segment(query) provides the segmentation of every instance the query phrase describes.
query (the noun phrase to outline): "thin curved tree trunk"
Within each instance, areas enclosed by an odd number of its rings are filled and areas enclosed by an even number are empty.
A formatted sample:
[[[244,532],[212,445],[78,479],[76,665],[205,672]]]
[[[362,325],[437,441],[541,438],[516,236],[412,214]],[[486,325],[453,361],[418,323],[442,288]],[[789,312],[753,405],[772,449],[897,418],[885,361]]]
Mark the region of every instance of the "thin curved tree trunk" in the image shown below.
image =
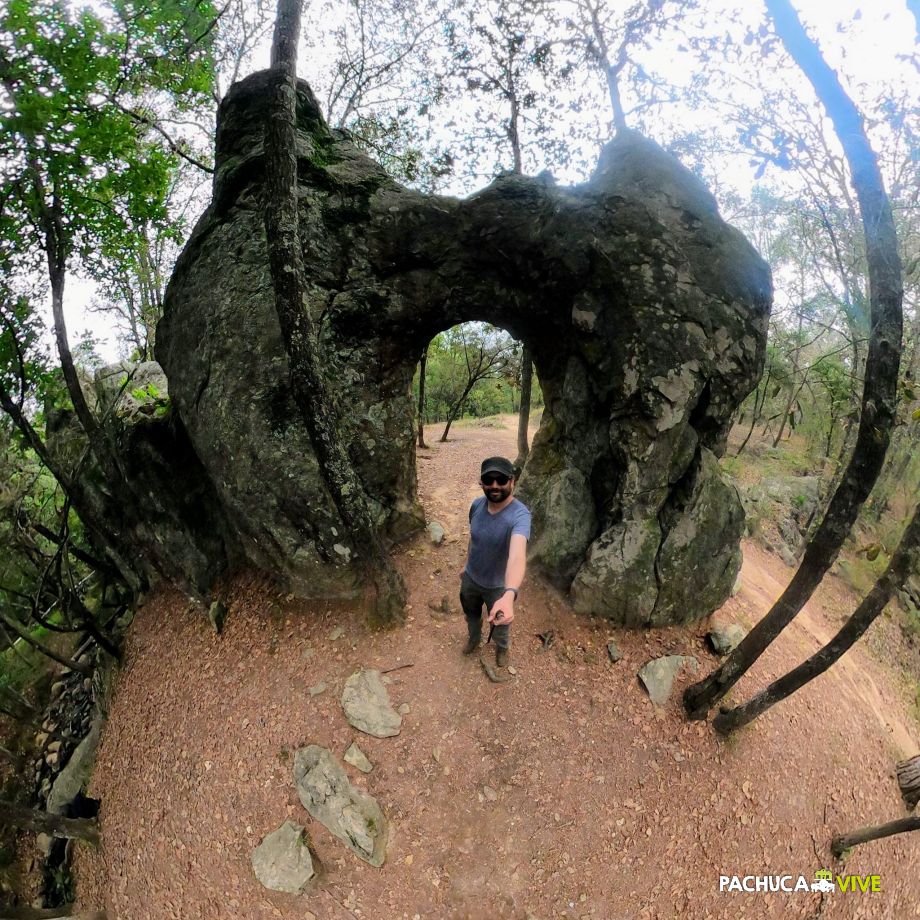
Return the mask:
[[[532,360],[529,346],[525,343],[522,350],[521,381],[521,395],[518,422],[517,444],[518,454],[514,465],[519,469],[523,467],[529,454],[529,445],[528,432],[531,400],[532,382]]]
[[[378,534],[361,481],[349,457],[341,435],[341,425],[333,395],[319,362],[315,328],[307,300],[302,248],[299,235],[295,117],[297,44],[300,27],[301,0],[279,0],[270,64],[274,75],[265,128],[265,223],[268,252],[278,318],[289,359],[292,387],[303,419],[307,427],[329,492],[357,550],[356,555],[377,592],[373,618],[380,624],[389,624],[403,618],[407,590]]]
[[[450,428],[454,420],[461,415],[464,403],[475,384],[481,378],[477,377],[469,382],[458,401],[449,409],[445,428],[440,439],[442,443],[447,441]]]
[[[428,347],[426,345],[421,354],[419,366],[419,386],[418,409],[418,447],[423,448],[427,448],[424,438],[424,418],[425,396],[425,383]]]
[[[68,669],[81,673],[88,677],[93,675],[93,666],[81,664],[64,656],[58,654],[33,637],[23,626],[4,613],[0,611],[0,620],[22,640],[47,657],[61,664]]]
[[[70,839],[81,839],[96,846],[99,842],[99,833],[96,819],[79,819],[67,818],[37,810],[8,801],[0,801],[0,822],[8,827],[45,833],[57,838]]]
[[[805,31],[788,0],[767,0],[767,10],[787,50],[809,79],[833,123],[848,162],[859,202],[865,238],[870,290],[870,336],[864,378],[862,412],[854,452],[822,520],[806,546],[800,566],[779,599],[717,670],[684,691],[684,706],[690,718],[705,719],[711,707],[726,694],[803,607],[838,554],[883,465],[895,417],[903,319],[901,270],[892,211],[875,155],[866,137],[861,115]]]
[[[752,417],[750,426],[746,435],[738,449],[735,456],[740,456],[750,439],[756,425],[759,420],[762,413],[771,379],[772,371],[768,369],[767,376],[762,389],[755,392],[754,406],[752,410]]]
[[[877,580],[868,594],[832,640],[804,662],[776,680],[743,705],[721,711],[712,723],[718,732],[726,735],[748,723],[830,668],[838,660],[860,639],[883,611],[895,590],[902,585],[910,573],[920,542],[920,505],[918,505],[885,571]]]

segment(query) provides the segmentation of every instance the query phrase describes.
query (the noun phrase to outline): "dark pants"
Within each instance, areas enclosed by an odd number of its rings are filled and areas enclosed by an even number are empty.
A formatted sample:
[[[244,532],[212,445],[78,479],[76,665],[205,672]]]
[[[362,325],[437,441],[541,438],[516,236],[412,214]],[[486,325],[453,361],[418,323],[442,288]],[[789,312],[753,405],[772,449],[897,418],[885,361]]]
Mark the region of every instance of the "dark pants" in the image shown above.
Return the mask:
[[[482,628],[483,604],[487,615],[495,601],[502,595],[503,591],[501,587],[493,588],[481,587],[464,572],[461,577],[460,594],[460,600],[466,619],[469,637],[477,640],[481,639]],[[510,644],[510,624],[495,625],[493,639],[498,648],[508,648]]]

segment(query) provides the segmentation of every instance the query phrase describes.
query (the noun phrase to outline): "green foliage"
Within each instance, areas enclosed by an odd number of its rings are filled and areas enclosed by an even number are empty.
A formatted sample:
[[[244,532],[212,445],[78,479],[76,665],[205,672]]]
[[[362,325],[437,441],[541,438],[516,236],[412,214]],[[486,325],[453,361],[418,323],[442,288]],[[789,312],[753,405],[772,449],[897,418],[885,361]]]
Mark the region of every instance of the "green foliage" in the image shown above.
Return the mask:
[[[462,414],[478,418],[495,414],[517,412],[519,404],[521,344],[515,341],[504,331],[483,323],[466,323],[440,333],[434,337],[428,347],[425,394],[425,423],[444,421],[469,384],[471,371],[482,361],[483,365],[490,360],[494,362],[485,375],[475,383],[464,400]],[[542,405],[542,394],[535,374],[533,378],[531,405],[535,409]],[[418,374],[413,387],[418,394]]]
[[[213,3],[184,0],[153,4],[134,0],[112,0],[88,10],[62,0],[10,0],[0,15],[0,73],[7,102],[0,112],[0,267],[19,294],[35,294],[34,280],[50,248],[61,265],[74,259],[88,276],[103,282],[123,270],[147,235],[166,236],[177,231],[166,207],[183,144],[167,142],[155,126],[161,113],[181,115],[210,102],[215,79],[208,28],[218,13]]]
[[[3,278],[0,282],[0,383],[6,391],[26,399],[37,385],[48,381],[50,373],[45,328],[40,318],[35,312],[29,299],[24,296],[13,296],[8,287],[7,280]]]

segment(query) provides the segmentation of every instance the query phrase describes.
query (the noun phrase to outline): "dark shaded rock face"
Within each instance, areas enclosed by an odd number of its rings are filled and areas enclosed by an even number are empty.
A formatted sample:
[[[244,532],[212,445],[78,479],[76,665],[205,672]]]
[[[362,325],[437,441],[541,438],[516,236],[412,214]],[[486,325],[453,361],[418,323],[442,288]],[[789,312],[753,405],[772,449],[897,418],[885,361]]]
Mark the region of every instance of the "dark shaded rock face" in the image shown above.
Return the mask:
[[[96,494],[99,512],[112,541],[123,556],[134,555],[134,561],[147,577],[164,577],[192,594],[206,595],[216,578],[242,557],[236,548],[235,530],[225,516],[212,481],[196,453],[177,413],[169,410],[168,382],[156,362],[138,364],[122,362],[97,369],[93,378],[82,379],[83,394],[118,457],[126,492],[120,495],[110,489],[72,409],[46,408],[46,439],[50,451],[66,469],[77,469],[85,487]]]
[[[635,626],[689,620],[707,614],[729,594],[739,566],[743,514],[735,489],[721,477],[717,464],[734,410],[760,377],[771,296],[770,272],[741,234],[720,220],[714,200],[696,178],[653,142],[625,133],[607,146],[589,183],[564,189],[541,177],[504,176],[467,200],[431,197],[400,187],[343,135],[326,128],[307,84],[300,84],[298,101],[301,226],[310,294],[329,374],[338,385],[351,453],[388,537],[396,541],[424,523],[416,492],[411,382],[420,352],[435,333],[466,320],[484,320],[502,326],[531,347],[547,405],[517,492],[535,513],[530,559],[560,585],[570,587],[579,609]],[[326,489],[288,386],[288,366],[274,309],[261,214],[262,136],[267,78],[262,72],[234,86],[219,110],[214,198],[177,263],[157,337],[157,356],[169,379],[170,397],[215,488],[246,560],[284,576],[296,591],[307,595],[354,590],[356,578],[351,545]]]

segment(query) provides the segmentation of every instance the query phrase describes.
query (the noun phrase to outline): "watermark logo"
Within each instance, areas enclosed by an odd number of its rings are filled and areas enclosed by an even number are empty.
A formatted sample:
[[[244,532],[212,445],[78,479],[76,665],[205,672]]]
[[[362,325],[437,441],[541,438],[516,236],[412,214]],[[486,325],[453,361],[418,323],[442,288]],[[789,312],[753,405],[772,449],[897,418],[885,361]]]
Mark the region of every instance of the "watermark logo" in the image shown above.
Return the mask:
[[[785,874],[781,875],[769,875],[719,876],[719,892],[762,893],[782,892],[789,893],[804,892],[808,893],[817,892],[824,894],[838,891],[844,893],[881,893],[881,877],[877,875],[835,875],[830,869],[820,869],[815,872],[813,881],[809,882],[804,875]]]
[[[833,873],[826,869],[816,870],[814,877],[815,879],[811,884],[811,891],[816,892],[828,893],[835,890],[834,879]]]

